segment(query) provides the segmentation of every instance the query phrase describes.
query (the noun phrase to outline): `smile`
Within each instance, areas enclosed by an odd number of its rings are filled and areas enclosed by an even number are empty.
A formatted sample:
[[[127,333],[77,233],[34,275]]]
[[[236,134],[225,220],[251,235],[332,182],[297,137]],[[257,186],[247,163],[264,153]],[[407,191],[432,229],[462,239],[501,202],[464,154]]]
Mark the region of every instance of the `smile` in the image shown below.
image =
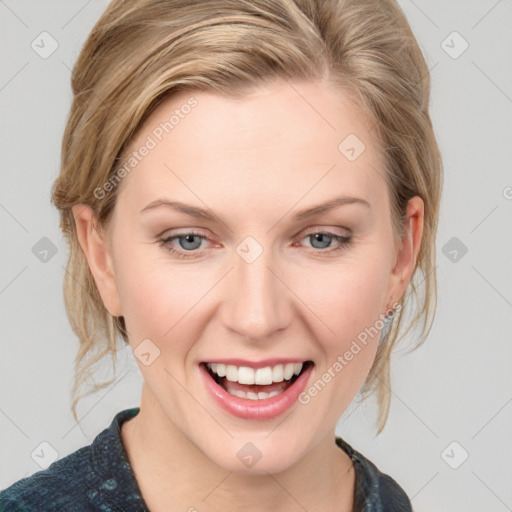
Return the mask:
[[[267,420],[279,416],[296,402],[298,397],[305,387],[314,365],[312,361],[288,362],[254,368],[247,363],[241,365],[218,362],[207,362],[199,364],[207,388],[217,403],[225,410],[238,417],[249,419]]]

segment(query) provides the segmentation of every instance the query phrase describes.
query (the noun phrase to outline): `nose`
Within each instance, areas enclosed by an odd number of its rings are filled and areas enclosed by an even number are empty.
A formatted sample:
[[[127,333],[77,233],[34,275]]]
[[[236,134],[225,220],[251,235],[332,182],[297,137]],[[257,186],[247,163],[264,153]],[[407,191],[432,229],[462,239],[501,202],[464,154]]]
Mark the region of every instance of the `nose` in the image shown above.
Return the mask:
[[[264,250],[254,261],[234,254],[234,267],[227,277],[222,312],[222,319],[224,326],[251,341],[264,341],[275,337],[275,333],[285,328],[291,320],[291,314],[290,293],[284,282],[283,276],[279,275],[279,267],[273,259],[270,250]]]

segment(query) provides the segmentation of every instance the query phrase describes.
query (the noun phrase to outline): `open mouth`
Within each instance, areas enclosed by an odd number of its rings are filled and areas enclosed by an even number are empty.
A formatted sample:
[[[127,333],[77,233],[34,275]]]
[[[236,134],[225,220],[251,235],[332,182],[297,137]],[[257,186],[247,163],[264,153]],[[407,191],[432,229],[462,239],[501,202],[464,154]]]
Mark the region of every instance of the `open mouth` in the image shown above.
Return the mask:
[[[271,398],[280,394],[287,390],[309,367],[313,365],[313,362],[308,360],[302,363],[297,363],[279,364],[272,367],[268,367],[257,369],[220,364],[201,362],[212,380],[225,391],[232,395],[242,399],[251,400],[265,400]]]

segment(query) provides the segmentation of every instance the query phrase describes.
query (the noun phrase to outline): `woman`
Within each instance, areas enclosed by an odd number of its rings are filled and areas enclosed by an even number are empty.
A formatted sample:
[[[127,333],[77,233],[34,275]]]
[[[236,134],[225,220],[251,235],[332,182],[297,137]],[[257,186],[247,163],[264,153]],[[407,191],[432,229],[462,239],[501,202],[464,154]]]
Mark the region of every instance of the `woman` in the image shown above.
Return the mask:
[[[49,468],[17,482],[0,494],[1,510],[138,510],[165,511],[266,510],[411,511],[410,500],[399,484],[334,433],[337,421],[359,390],[366,397],[376,392],[379,406],[378,432],[385,427],[390,402],[389,369],[392,347],[405,331],[402,318],[416,298],[410,326],[422,321],[421,344],[430,329],[435,305],[435,239],[441,187],[441,160],[428,113],[429,71],[403,14],[394,0],[197,1],[113,0],[89,36],[71,75],[74,98],[63,141],[61,172],[54,185],[53,201],[61,213],[61,226],[71,248],[64,290],[68,315],[80,341],[73,408],[76,420],[77,396],[98,360],[116,353],[119,338],[130,345],[144,380],[140,407],[119,412],[91,444],[52,464]],[[415,275],[424,280],[422,297],[412,283]]]

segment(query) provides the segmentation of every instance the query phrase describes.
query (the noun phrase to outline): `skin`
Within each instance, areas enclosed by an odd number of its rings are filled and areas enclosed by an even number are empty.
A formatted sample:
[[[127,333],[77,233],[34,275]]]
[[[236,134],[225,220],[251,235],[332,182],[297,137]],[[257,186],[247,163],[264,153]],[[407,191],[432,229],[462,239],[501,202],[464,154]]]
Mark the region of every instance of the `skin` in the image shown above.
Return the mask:
[[[105,231],[96,226],[91,208],[83,204],[73,207],[80,242],[106,308],[114,316],[124,316],[132,350],[148,337],[161,353],[148,367],[135,358],[144,379],[139,415],[124,424],[121,436],[143,495],[151,510],[273,510],[288,511],[351,510],[356,475],[349,458],[334,442],[336,423],[363,383],[374,360],[378,340],[376,336],[306,405],[297,403],[281,417],[266,421],[249,421],[231,416],[212,401],[197,370],[201,361],[234,357],[255,361],[275,357],[297,357],[315,362],[310,384],[319,379],[365,328],[370,327],[404,294],[415,267],[423,226],[423,201],[417,196],[409,201],[406,219],[409,235],[397,242],[394,237],[383,160],[372,137],[371,122],[350,97],[326,82],[289,83],[280,80],[261,87],[244,99],[231,99],[206,91],[182,92],[166,100],[149,117],[131,142],[129,150],[138,149],[155,128],[193,95],[199,103],[121,182],[112,219]],[[145,206],[162,197],[211,210],[219,219],[212,221],[201,220],[164,206],[140,213]],[[349,203],[299,222],[291,221],[295,212],[342,195],[364,199],[370,204]],[[356,134],[367,149],[352,163],[337,148],[348,134]],[[235,250],[248,235],[256,239],[264,252],[249,264]],[[236,454],[248,441],[254,444],[263,455],[251,469],[243,466]],[[208,239],[175,239],[163,246],[159,240],[194,228]],[[352,237],[344,246],[333,239],[315,241],[311,231]],[[169,252],[169,246],[184,254],[193,245],[192,257],[181,259]]]

